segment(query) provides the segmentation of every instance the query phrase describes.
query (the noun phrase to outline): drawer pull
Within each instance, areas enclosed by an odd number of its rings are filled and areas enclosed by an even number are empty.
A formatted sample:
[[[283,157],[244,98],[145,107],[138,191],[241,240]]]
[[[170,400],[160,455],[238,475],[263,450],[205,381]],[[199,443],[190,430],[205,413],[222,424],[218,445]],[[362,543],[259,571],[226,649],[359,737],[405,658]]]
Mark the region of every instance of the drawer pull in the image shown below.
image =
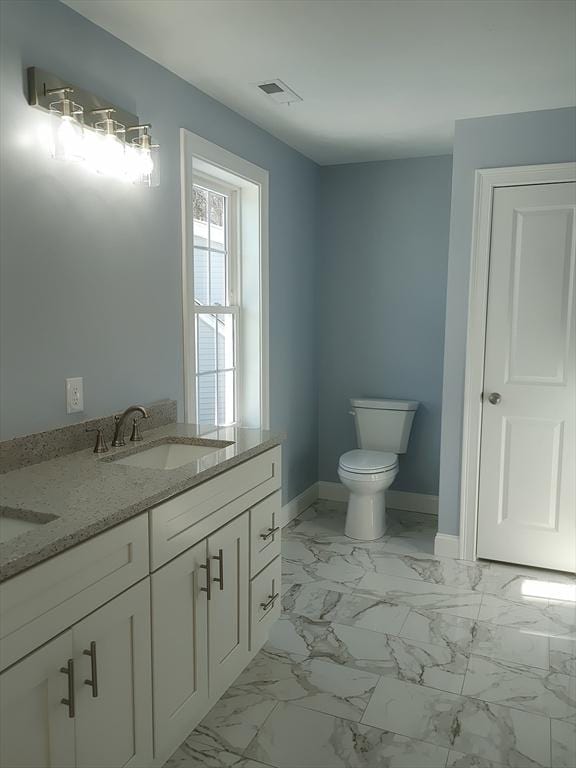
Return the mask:
[[[91,679],[85,679],[84,683],[92,688],[92,698],[98,698],[98,681],[97,666],[96,645],[95,641],[91,641],[89,650],[83,650],[83,655],[89,656],[91,660]]]
[[[200,590],[207,593],[207,599],[211,601],[211,591],[212,587],[211,572],[211,561],[210,557],[208,557],[205,564],[199,567],[206,570],[206,587],[201,587]]]
[[[275,592],[275,580],[272,580],[272,594],[268,596],[268,601],[260,603],[261,609],[265,612],[274,606],[275,600],[281,595],[277,592]]]
[[[261,533],[260,536],[261,539],[266,540],[274,536],[274,534],[278,532],[280,530],[280,526],[276,526],[276,527],[271,528],[270,527],[266,533]]]
[[[75,693],[74,670],[74,659],[68,659],[66,667],[60,667],[60,671],[68,676],[68,698],[61,698],[61,703],[68,707],[68,714],[69,718],[75,718]]]
[[[219,576],[213,579],[213,581],[219,583],[220,592],[224,590],[224,563],[223,550],[219,548],[219,552],[218,556],[213,556],[212,559],[218,561],[219,561]]]

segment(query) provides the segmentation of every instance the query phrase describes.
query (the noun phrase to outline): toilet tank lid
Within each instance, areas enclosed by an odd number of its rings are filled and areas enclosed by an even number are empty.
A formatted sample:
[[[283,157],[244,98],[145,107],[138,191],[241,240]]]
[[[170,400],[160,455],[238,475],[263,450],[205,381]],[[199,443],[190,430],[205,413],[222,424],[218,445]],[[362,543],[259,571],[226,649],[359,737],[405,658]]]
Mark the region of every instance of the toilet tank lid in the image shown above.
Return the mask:
[[[419,405],[418,401],[393,400],[383,399],[372,399],[367,398],[363,399],[351,399],[351,406],[359,408],[366,408],[405,411],[416,411]]]

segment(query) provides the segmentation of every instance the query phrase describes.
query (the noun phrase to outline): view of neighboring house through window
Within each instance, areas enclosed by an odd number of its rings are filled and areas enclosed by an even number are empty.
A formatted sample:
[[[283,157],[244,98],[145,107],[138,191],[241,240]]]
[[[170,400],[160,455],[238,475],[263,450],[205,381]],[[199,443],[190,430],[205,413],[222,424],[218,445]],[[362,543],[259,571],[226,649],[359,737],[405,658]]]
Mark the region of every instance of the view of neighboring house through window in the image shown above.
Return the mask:
[[[193,185],[193,234],[194,248],[193,271],[194,300],[193,305],[195,353],[196,423],[203,424],[229,425],[237,422],[237,332],[239,321],[237,274],[237,245],[234,237],[237,196],[235,192],[210,183],[199,181]]]

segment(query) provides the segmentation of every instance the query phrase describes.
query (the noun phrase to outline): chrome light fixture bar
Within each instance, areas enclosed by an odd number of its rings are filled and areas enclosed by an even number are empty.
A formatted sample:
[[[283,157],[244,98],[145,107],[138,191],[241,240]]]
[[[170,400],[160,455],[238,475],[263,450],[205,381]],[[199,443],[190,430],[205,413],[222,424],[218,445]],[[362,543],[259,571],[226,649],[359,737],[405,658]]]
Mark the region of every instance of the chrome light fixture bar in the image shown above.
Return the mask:
[[[27,72],[29,101],[31,105],[49,112],[53,120],[53,134],[54,156],[60,159],[82,161],[102,175],[110,176],[134,183],[155,186],[159,183],[158,145],[153,143],[149,124],[143,124],[137,116],[38,67],[30,67]]]

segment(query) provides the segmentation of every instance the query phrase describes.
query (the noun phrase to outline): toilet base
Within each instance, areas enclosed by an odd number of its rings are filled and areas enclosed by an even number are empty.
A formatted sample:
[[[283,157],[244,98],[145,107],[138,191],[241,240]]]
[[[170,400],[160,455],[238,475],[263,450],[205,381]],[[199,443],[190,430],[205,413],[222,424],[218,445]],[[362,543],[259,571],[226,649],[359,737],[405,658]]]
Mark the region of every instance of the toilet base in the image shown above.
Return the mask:
[[[346,515],[345,534],[348,538],[365,541],[371,541],[381,538],[386,532],[386,524],[385,491],[370,495],[350,494]]]

